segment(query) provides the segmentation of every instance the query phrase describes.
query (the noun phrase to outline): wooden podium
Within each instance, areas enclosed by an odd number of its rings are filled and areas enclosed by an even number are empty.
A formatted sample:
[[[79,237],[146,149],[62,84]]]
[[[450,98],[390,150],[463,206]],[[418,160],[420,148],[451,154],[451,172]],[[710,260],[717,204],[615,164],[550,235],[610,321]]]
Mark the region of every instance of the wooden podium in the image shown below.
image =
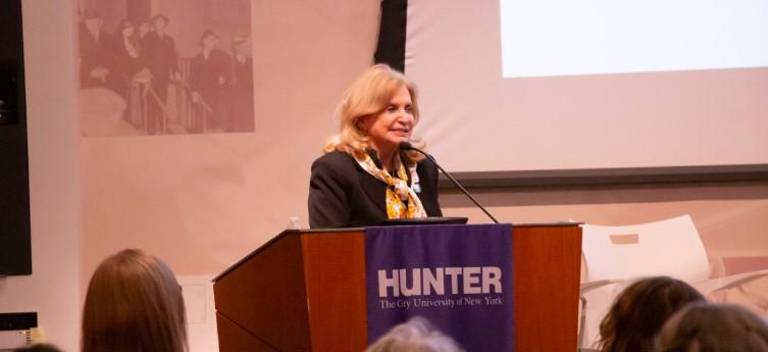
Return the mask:
[[[364,228],[310,231],[288,230],[277,236],[229,268],[213,280],[220,351],[363,351],[367,345],[367,337]],[[581,243],[581,228],[577,223],[513,225],[513,256],[516,339],[516,351],[575,351],[577,347],[577,330]]]

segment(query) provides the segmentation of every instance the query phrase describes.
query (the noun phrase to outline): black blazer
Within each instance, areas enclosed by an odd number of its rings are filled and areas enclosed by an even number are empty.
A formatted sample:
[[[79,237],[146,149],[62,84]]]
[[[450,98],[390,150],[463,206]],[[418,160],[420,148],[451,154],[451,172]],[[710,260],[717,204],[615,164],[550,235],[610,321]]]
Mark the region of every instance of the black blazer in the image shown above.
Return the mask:
[[[385,199],[387,185],[369,174],[359,166],[352,156],[340,151],[332,151],[315,160],[312,165],[308,203],[309,213],[309,223],[311,228],[324,228],[357,227],[378,225],[387,218]],[[418,162],[417,171],[421,190],[418,194],[428,216],[442,216],[438,200],[437,185],[438,171],[434,163],[427,159]]]

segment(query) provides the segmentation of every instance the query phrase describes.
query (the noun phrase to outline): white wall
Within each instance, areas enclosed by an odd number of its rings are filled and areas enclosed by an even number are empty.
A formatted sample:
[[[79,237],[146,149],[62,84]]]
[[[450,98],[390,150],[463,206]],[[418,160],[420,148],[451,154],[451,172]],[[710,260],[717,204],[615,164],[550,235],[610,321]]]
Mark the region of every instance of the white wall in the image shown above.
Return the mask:
[[[76,87],[74,34],[72,18],[75,10],[69,1],[23,0],[24,49],[26,78],[29,157],[33,274],[29,276],[10,277],[0,280],[0,311],[38,311],[38,322],[48,340],[66,351],[77,351],[80,316],[80,259],[81,197],[80,193],[76,110]]]

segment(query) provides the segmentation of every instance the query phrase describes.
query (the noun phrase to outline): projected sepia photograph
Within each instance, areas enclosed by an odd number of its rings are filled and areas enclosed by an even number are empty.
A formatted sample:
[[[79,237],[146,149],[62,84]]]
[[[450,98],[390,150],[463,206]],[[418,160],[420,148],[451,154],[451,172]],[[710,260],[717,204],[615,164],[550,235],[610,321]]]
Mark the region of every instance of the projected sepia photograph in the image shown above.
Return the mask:
[[[250,36],[250,0],[135,0],[131,1],[81,0],[78,9],[79,39],[80,120],[82,136],[134,136],[253,132],[255,127],[253,99],[253,75]]]

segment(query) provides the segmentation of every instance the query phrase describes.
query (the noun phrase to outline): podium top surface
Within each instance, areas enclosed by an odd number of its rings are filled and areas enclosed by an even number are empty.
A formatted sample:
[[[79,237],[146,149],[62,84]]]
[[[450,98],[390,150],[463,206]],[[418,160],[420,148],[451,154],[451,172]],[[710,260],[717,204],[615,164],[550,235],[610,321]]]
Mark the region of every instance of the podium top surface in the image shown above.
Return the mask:
[[[286,229],[230,266],[211,280],[215,283],[222,278],[248,260],[281,239],[288,236],[303,235],[321,235],[331,233],[337,234],[340,233],[355,233],[364,232],[367,227],[348,227],[344,228],[303,229]],[[511,224],[514,228],[551,227],[562,227],[581,226],[583,222],[552,222],[548,223],[529,223]],[[474,224],[468,224],[464,226],[470,226]],[[406,226],[413,226],[411,225],[403,225]]]

